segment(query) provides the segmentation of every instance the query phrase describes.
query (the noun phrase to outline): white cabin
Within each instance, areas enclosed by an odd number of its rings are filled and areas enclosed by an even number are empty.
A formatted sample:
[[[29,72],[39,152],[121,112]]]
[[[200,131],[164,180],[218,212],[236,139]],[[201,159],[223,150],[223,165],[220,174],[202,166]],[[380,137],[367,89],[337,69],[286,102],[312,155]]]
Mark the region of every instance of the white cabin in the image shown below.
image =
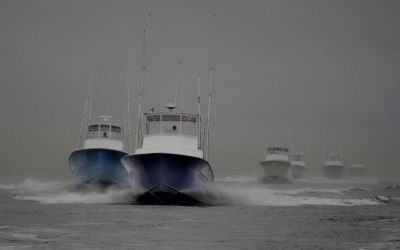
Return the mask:
[[[305,164],[304,158],[305,158],[303,154],[294,154],[293,156],[292,154],[292,159],[291,164],[294,165],[306,167],[306,162]]]
[[[197,114],[181,113],[177,113],[170,111],[172,112],[148,113],[144,113],[144,121],[142,135],[139,146],[136,150],[134,154],[166,153],[190,156],[203,159],[204,156],[201,144],[200,125],[200,116]]]
[[[289,148],[285,147],[268,147],[267,149],[267,153],[264,160],[267,161],[282,161],[289,162]]]
[[[343,166],[343,165],[342,161],[341,161],[339,156],[334,154],[330,154],[332,155],[327,155],[325,161],[324,166]]]
[[[89,124],[87,128],[87,132],[83,147],[84,149],[97,148],[102,148],[123,151],[122,130],[120,126],[113,124],[108,123],[106,120],[102,122]]]

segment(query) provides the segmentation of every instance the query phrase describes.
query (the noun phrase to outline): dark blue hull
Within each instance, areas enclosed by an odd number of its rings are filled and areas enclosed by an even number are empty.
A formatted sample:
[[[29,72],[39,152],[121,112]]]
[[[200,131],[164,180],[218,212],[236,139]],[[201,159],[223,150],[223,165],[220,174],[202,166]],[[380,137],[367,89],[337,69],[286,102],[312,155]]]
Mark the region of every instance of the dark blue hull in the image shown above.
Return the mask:
[[[69,158],[69,163],[72,171],[73,181],[76,186],[92,186],[107,187],[112,185],[121,186],[129,186],[129,174],[123,166],[120,159],[128,153],[116,150],[106,149],[98,148],[100,149],[82,149],[72,152]]]
[[[123,163],[127,168],[131,170],[131,183],[134,194],[137,198],[138,202],[144,204],[164,204],[191,205],[201,203],[199,195],[203,195],[207,186],[213,182],[214,176],[211,168],[208,162],[202,159],[189,156],[172,154],[157,153],[151,154],[131,155],[123,157]]]

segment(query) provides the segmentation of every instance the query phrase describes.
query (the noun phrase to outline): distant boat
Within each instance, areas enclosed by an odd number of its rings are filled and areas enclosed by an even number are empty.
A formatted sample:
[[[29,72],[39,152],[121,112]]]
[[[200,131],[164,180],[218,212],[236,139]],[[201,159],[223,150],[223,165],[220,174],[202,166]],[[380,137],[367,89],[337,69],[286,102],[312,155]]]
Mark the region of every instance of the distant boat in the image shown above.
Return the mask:
[[[329,154],[331,155],[327,155],[324,164],[322,168],[322,173],[324,177],[329,178],[334,178],[339,179],[344,177],[346,173],[346,168],[341,161],[339,156],[334,154]]]
[[[267,147],[267,152],[264,160],[260,164],[264,170],[264,178],[261,180],[268,182],[284,182],[288,181],[288,171],[290,166],[289,153],[289,148],[285,147],[278,147]]]
[[[304,159],[304,155],[300,154],[295,154],[292,156],[291,167],[290,165],[290,170],[292,174],[293,178],[297,179],[299,178],[303,178],[307,171],[307,167],[305,162]]]
[[[363,164],[359,163],[352,163],[347,169],[347,175],[350,177],[360,177],[364,176],[365,172],[365,168]]]
[[[112,185],[121,186],[129,186],[129,179],[127,171],[120,162],[121,158],[127,154],[123,149],[123,144],[121,136],[122,130],[120,126],[110,123],[109,120],[112,116],[99,116],[102,120],[95,123],[91,123],[87,125],[83,146],[80,148],[72,152],[69,157],[69,164],[72,171],[73,179],[74,184],[79,187],[98,187],[107,187]]]

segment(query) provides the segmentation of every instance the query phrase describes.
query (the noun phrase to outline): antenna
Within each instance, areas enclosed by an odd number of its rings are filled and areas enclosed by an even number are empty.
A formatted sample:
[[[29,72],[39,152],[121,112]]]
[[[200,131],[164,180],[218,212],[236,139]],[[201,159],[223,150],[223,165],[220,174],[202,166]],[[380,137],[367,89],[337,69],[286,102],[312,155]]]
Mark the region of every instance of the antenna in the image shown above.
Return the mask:
[[[180,85],[180,103],[181,101],[180,106],[180,112],[183,112],[184,105],[183,98],[183,85],[181,80]],[[183,76],[183,73],[182,74]]]
[[[326,156],[326,151],[325,140],[325,136],[323,136],[322,139],[322,150],[323,162],[325,160]]]
[[[147,57],[146,53],[147,39],[147,19],[146,22],[145,27],[143,30],[143,35],[142,52],[142,56],[141,77],[141,86],[139,96],[138,111],[137,120],[136,139],[135,146],[135,150],[138,148],[139,144],[139,135],[141,131],[141,126],[142,118],[141,120],[142,115],[143,97],[144,90],[145,76],[145,72],[147,68],[147,63],[146,61]],[[150,11],[148,14],[148,18],[151,16]]]
[[[175,105],[177,105],[178,97],[178,91],[180,83],[180,76],[181,70],[180,65],[181,67],[181,63],[180,59],[178,59],[177,72],[176,87],[175,92],[175,96],[174,101]]]
[[[292,130],[289,136],[289,146],[290,150],[294,153],[296,153],[295,148],[295,134],[294,130]],[[292,124],[294,124],[293,122]]]
[[[268,124],[266,124],[265,131],[265,154],[269,153],[268,152],[268,141],[269,129]]]

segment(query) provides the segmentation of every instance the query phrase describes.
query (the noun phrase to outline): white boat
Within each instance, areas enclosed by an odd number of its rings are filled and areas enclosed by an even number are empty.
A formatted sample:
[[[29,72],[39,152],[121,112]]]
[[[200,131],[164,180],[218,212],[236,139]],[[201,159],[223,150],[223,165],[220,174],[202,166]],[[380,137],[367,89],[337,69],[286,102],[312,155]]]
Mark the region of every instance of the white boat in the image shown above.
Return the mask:
[[[272,147],[267,147],[267,152],[264,160],[260,164],[264,170],[264,176],[263,181],[268,182],[283,182],[288,181],[288,171],[290,166],[289,153],[289,148],[285,147],[274,146]]]
[[[307,171],[307,168],[306,163],[304,160],[304,155],[302,154],[294,154],[292,157],[292,159],[290,169],[292,175],[295,179],[299,178],[303,178]]]
[[[330,154],[326,156],[324,164],[322,168],[322,173],[324,177],[329,178],[342,178],[345,176],[346,172],[346,168],[340,159],[339,155],[334,154]]]
[[[365,168],[364,165],[358,162],[353,162],[347,169],[347,176],[352,177],[360,177],[364,176],[365,172]]]

